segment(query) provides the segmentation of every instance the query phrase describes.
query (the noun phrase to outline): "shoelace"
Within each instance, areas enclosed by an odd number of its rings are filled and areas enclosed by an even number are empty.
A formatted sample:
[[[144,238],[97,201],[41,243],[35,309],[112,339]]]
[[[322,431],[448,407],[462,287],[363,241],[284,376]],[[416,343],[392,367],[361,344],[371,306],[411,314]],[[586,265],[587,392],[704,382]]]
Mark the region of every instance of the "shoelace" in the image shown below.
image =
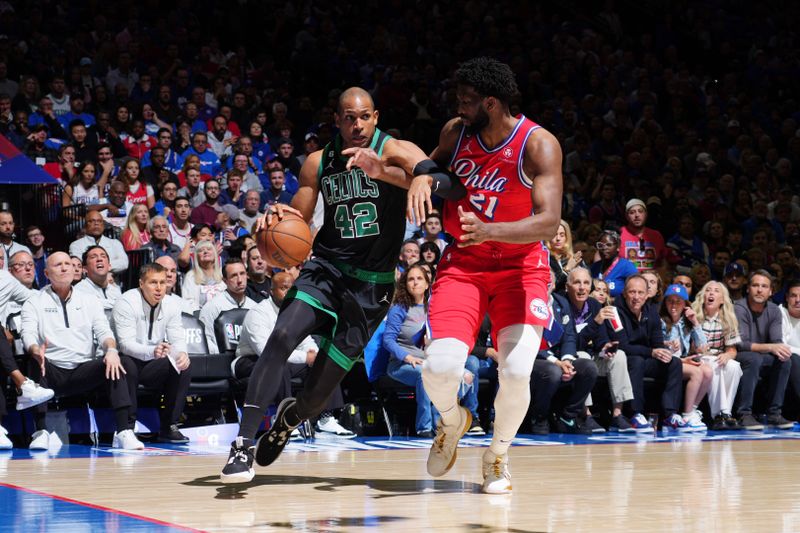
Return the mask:
[[[234,454],[231,458],[228,463],[231,464],[238,461],[247,463],[249,460],[249,454],[245,449],[241,448],[237,448]]]
[[[498,458],[494,462],[492,466],[493,474],[494,472],[495,477],[499,478],[501,477],[505,477],[505,473],[503,471],[502,465],[503,465],[502,461]]]

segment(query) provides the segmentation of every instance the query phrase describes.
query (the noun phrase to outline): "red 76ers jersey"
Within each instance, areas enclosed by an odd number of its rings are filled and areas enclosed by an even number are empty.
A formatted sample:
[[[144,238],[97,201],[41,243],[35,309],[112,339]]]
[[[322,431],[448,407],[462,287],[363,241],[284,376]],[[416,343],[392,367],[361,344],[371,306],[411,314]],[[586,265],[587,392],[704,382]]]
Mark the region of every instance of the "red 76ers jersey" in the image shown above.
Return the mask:
[[[463,127],[450,164],[450,170],[462,181],[468,193],[462,200],[445,202],[443,217],[444,227],[458,242],[462,233],[458,212],[458,205],[466,212],[472,211],[485,222],[510,222],[520,220],[534,214],[531,195],[532,179],[525,175],[523,168],[524,152],[527,140],[540,126],[520,114],[517,124],[507,138],[492,150],[485,147],[479,135],[469,133]],[[542,247],[541,243],[525,244],[516,244],[493,242],[486,242],[477,246],[512,255]]]

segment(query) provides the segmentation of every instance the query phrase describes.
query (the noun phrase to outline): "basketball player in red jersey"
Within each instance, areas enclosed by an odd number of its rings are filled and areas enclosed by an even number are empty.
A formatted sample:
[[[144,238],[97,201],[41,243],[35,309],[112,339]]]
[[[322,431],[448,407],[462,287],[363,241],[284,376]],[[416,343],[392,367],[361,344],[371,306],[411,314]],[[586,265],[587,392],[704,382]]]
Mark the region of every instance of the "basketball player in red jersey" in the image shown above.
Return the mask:
[[[444,197],[444,227],[457,241],[443,252],[429,306],[429,339],[423,371],[424,386],[441,417],[427,463],[428,472],[435,477],[445,474],[455,462],[458,441],[471,425],[470,411],[458,405],[457,394],[467,357],[487,310],[493,326],[492,336],[498,355],[499,387],[495,402],[494,436],[483,458],[484,493],[507,493],[512,490],[507,464],[509,447],[526,414],[530,400],[529,380],[544,328],[549,323],[548,296],[549,265],[548,252],[541,242],[555,235],[561,215],[562,187],[562,151],[554,136],[524,116],[511,116],[508,102],[518,89],[510,67],[493,59],[481,57],[466,62],[456,71],[458,116],[447,123],[441,132],[439,146],[432,152],[430,165],[438,169],[449,167],[449,176],[430,171],[414,179],[408,195],[408,215],[418,219],[430,205],[430,193]]]

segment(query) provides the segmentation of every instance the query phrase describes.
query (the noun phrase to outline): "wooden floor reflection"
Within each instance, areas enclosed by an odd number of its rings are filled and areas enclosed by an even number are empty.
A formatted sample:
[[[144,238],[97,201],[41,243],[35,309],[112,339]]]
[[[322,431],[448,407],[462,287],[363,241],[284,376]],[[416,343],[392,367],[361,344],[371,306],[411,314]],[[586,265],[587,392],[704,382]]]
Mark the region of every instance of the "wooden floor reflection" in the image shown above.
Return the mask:
[[[778,441],[736,441],[513,447],[510,462],[515,491],[512,496],[489,496],[479,493],[481,448],[460,449],[458,463],[446,477],[434,480],[425,473],[426,450],[395,450],[286,454],[270,468],[258,470],[253,484],[234,487],[221,485],[216,478],[225,458],[220,456],[131,456],[88,459],[19,460],[6,462],[2,482],[203,531],[301,531],[324,532],[365,531],[566,531],[665,531],[800,532],[800,442]],[[48,509],[26,509],[18,511],[43,517],[25,516],[26,528],[57,529],[58,517],[48,517]]]

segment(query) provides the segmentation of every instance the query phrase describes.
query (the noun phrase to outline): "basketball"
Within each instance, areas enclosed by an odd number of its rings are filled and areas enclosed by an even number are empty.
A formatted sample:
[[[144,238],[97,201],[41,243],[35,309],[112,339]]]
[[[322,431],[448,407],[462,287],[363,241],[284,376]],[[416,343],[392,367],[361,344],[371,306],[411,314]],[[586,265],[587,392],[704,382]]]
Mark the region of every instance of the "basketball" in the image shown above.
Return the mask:
[[[257,245],[264,260],[271,266],[279,268],[289,268],[297,265],[305,261],[312,247],[312,238],[310,229],[307,223],[300,217],[291,213],[285,213],[283,219],[273,218],[273,223],[267,228],[258,232],[256,236]]]

